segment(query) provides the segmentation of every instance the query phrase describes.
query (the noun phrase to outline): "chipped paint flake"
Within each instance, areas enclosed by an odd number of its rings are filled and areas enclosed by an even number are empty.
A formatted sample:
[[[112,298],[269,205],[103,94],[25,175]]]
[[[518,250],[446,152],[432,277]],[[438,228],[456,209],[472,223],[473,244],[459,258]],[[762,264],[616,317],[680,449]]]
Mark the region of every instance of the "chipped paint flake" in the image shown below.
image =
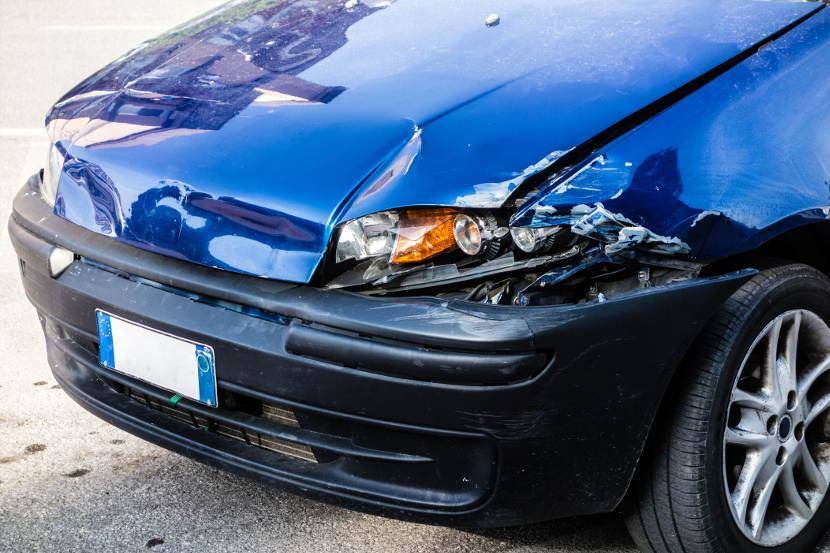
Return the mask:
[[[697,215],[697,216],[694,220],[691,225],[692,228],[696,226],[700,222],[707,217],[714,216],[718,216],[722,215],[721,212],[717,211],[710,210],[706,210]]]
[[[558,209],[556,207],[547,205],[538,205],[534,210],[536,215],[554,215],[558,213]]]
[[[576,206],[572,211],[572,215],[582,216],[572,226],[572,231],[576,234],[606,243],[605,253],[610,256],[635,248],[642,248],[654,253],[670,255],[685,254],[690,253],[691,247],[676,237],[668,237],[657,234],[646,228],[633,222],[621,214],[612,213],[601,204],[592,209],[587,206]]]

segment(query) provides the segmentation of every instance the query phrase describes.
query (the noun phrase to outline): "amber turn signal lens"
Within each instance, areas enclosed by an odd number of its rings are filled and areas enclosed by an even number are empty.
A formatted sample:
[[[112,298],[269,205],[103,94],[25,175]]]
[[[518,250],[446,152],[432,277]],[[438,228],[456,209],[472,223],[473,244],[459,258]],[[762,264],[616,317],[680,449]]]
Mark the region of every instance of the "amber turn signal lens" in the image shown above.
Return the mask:
[[[398,227],[398,234],[391,260],[395,264],[402,264],[420,262],[428,259],[457,247],[454,235],[454,225],[457,212],[451,209],[441,208],[434,209],[407,210],[402,213]]]

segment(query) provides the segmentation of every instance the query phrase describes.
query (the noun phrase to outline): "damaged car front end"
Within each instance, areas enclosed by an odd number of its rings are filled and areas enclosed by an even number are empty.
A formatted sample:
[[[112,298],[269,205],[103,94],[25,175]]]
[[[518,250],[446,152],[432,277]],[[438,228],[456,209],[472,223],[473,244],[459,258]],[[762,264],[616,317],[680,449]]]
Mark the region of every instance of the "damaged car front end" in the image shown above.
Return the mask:
[[[176,451],[328,501],[391,515],[452,525],[501,526],[618,509],[676,391],[680,368],[722,306],[757,278],[773,256],[827,268],[827,256],[804,245],[804,236],[825,236],[830,206],[826,94],[803,95],[802,90],[826,91],[829,83],[830,19],[822,3],[762,2],[566,3],[498,2],[499,15],[483,14],[477,2],[434,3],[313,0],[309,2],[233,2],[134,50],[67,93],[46,119],[52,145],[45,167],[18,194],[9,225],[28,296],[39,312],[55,377],[78,403],[121,428]],[[196,349],[201,369],[215,370],[212,396],[193,396],[117,367],[112,324],[133,336],[156,333]],[[735,511],[738,528],[753,543],[780,545],[776,532]]]
[[[638,285],[614,298],[545,307],[496,304],[492,299],[467,299],[468,293],[386,297],[275,282],[206,269],[125,246],[100,235],[90,235],[51,213],[31,188],[17,197],[11,236],[19,253],[29,296],[42,315],[52,369],[65,390],[81,404],[116,425],[159,444],[274,483],[289,484],[319,498],[414,519],[460,525],[498,526],[615,509],[627,488],[651,422],[677,363],[715,307],[753,274],[751,270],[645,288]],[[171,393],[99,366],[95,309],[118,314],[149,327],[213,345],[218,362],[219,409],[210,409],[184,398],[171,405]],[[55,248],[75,253],[72,263],[56,279],[51,276]],[[266,416],[271,409],[279,409],[296,422]]]

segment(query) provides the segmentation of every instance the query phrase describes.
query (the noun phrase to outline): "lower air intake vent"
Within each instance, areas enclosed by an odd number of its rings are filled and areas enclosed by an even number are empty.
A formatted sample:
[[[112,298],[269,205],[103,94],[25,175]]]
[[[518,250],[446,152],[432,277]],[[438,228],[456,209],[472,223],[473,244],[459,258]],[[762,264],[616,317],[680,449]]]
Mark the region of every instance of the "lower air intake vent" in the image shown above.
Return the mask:
[[[294,458],[313,463],[317,463],[317,459],[312,449],[304,445],[287,442],[268,435],[238,426],[231,425],[210,419],[168,402],[163,402],[130,388],[124,388],[119,391],[126,394],[132,399],[156,410],[205,430],[215,432],[224,436],[244,442],[251,446],[268,450]],[[292,410],[266,403],[261,403],[261,417],[275,423],[296,428],[300,426]]]

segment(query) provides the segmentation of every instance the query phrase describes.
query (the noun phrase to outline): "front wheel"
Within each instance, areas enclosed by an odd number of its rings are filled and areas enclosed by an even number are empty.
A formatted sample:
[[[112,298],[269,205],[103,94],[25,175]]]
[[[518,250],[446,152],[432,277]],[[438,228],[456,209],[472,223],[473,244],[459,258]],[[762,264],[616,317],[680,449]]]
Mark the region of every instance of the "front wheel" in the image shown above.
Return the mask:
[[[827,499],[830,464],[830,283],[822,273],[805,265],[784,265],[761,272],[736,292],[710,321],[684,363],[679,381],[655,425],[656,434],[628,498],[626,523],[641,550],[658,553],[672,552],[805,552],[813,549],[830,521],[830,503]]]

